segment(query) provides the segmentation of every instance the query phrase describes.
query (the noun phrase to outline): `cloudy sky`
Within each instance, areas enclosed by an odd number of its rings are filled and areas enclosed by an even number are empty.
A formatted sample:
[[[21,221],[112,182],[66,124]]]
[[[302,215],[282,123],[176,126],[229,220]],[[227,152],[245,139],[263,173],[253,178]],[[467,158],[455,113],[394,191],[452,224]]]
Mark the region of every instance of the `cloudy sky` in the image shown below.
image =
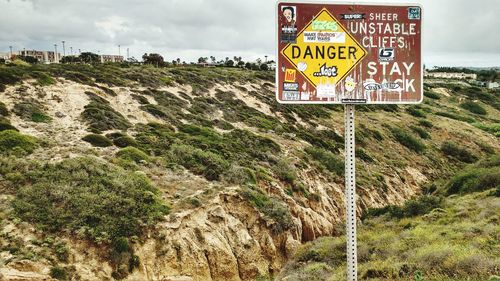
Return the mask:
[[[140,58],[144,52],[159,52],[168,60],[179,58],[186,61],[195,61],[198,57],[214,55],[218,58],[240,56],[247,60],[252,60],[267,55],[274,59],[275,48],[274,35],[274,19],[275,0],[87,0],[0,0],[0,51],[7,52],[11,45],[16,49],[33,49],[52,50],[56,42],[60,51],[62,39],[66,41],[66,53],[70,54],[70,46],[75,54],[79,49],[104,54],[118,54],[118,45],[121,45],[121,54],[126,56],[126,48],[130,49],[130,56]],[[500,66],[500,0],[413,0],[424,6],[424,61],[427,65]],[[396,0],[385,0],[382,2],[403,2]]]

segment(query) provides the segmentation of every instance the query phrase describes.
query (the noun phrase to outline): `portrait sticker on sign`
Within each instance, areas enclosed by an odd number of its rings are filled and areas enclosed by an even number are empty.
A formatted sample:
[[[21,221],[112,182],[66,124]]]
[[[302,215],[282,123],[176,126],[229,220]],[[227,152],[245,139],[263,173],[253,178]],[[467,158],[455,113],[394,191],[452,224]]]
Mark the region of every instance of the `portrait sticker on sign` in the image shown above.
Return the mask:
[[[420,6],[399,4],[392,5],[311,3],[289,2],[282,1],[277,3],[277,39],[276,99],[282,103],[326,103],[408,104],[421,102],[423,95],[423,76],[421,52],[421,30],[422,10]]]

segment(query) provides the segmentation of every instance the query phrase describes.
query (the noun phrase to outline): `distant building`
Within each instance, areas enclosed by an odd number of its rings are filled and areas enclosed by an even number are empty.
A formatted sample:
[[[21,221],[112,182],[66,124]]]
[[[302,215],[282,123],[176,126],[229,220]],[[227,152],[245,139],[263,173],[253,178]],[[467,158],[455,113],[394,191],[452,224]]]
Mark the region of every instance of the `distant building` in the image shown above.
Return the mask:
[[[485,88],[491,89],[495,89],[500,87],[499,83],[498,82],[494,82],[488,81],[485,86],[487,87]]]
[[[100,59],[101,63],[112,62],[122,62],[124,61],[124,57],[123,56],[115,55],[100,55]]]
[[[50,64],[51,63],[58,63],[61,57],[62,56],[58,53],[57,52],[57,57],[56,59],[55,52],[51,51],[46,51],[28,50],[18,51],[17,53],[22,56],[29,56],[37,58],[40,63]]]
[[[274,70],[272,71],[276,70],[276,65],[277,67],[276,62],[270,62],[272,63],[268,63],[269,70]]]
[[[6,61],[10,61],[11,57],[10,53],[8,53],[0,52],[0,59],[4,59]]]
[[[435,78],[454,79],[473,79],[473,80],[477,79],[477,74],[471,73],[466,73],[460,72],[462,73],[448,72],[429,72],[425,71],[425,77]]]

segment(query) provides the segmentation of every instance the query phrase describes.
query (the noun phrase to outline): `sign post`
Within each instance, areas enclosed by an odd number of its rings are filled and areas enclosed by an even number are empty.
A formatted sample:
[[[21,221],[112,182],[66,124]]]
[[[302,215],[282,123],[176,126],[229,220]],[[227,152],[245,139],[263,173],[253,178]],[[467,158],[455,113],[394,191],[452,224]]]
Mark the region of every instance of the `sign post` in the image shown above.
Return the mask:
[[[347,280],[352,281],[357,280],[356,203],[355,180],[355,104],[419,104],[423,98],[423,73],[421,51],[421,33],[422,7],[417,4],[390,4],[384,5],[352,2],[346,3],[322,3],[279,0],[276,7],[277,62],[276,73],[276,98],[279,103],[288,104],[344,104],[345,132],[345,188],[347,251]]]
[[[346,212],[346,224],[347,258],[347,280],[352,281],[357,280],[357,263],[356,214],[356,203],[355,180],[355,104],[346,104],[344,107],[345,135],[345,190]]]

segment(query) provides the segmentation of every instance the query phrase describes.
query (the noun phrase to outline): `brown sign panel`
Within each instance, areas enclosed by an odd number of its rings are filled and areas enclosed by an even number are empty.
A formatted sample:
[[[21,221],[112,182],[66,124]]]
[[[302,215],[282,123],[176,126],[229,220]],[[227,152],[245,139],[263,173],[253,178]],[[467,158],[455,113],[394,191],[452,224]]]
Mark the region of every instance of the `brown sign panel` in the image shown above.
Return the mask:
[[[278,2],[276,11],[277,23],[277,41],[278,47],[276,75],[277,89],[276,96],[279,103],[317,104],[356,103],[379,104],[402,104],[421,103],[423,96],[423,74],[421,52],[421,34],[422,8],[417,4],[402,4],[388,5],[347,3],[343,4],[319,3],[305,3],[285,1]]]

